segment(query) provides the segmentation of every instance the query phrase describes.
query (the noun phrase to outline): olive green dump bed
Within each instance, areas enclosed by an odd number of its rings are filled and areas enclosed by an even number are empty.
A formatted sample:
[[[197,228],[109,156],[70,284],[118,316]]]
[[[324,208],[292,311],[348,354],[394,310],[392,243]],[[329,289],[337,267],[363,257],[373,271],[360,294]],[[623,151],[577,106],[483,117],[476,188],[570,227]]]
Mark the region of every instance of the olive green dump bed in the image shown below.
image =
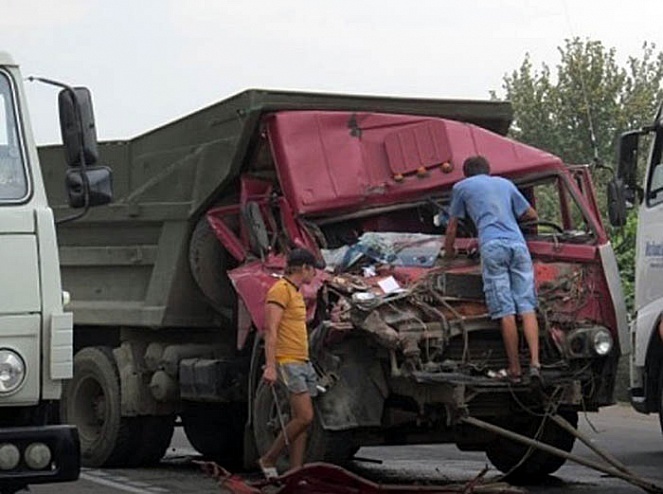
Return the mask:
[[[291,110],[364,111],[435,116],[473,123],[505,135],[511,120],[511,106],[507,103],[479,101],[412,99],[256,90],[249,90],[129,140],[106,142],[100,145],[101,163],[112,166],[114,179],[114,201],[112,205],[93,209],[81,220],[62,224],[57,228],[64,288],[71,292],[75,324],[139,327],[210,327],[232,320],[232,300],[228,301],[229,312],[221,315],[207,304],[190,273],[189,240],[194,226],[208,208],[237,193],[237,178],[243,166],[248,165],[259,137],[261,116],[266,113]],[[62,179],[65,168],[63,149],[59,146],[48,146],[38,149],[50,202],[59,218],[69,215]]]

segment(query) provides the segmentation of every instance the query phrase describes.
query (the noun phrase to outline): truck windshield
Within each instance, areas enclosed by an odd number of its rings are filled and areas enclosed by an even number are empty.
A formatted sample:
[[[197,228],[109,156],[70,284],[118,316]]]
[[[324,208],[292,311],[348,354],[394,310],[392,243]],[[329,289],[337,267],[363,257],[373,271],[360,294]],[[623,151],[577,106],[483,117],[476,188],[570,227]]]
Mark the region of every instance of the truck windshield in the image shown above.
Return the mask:
[[[21,149],[21,145],[11,84],[7,75],[0,71],[0,202],[14,202],[25,198],[28,193],[28,184]]]

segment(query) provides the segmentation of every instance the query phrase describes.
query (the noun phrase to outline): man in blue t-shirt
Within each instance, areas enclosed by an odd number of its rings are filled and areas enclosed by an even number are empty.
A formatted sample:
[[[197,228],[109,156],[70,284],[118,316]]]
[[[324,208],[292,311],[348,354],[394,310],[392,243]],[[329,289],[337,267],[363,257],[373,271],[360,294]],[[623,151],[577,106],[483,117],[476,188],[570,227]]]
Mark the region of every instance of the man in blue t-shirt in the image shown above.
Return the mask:
[[[515,383],[522,381],[522,373],[518,353],[518,336],[516,314],[522,317],[524,335],[530,351],[529,377],[540,382],[538,324],[536,313],[537,302],[532,261],[517,220],[536,220],[539,216],[511,181],[500,177],[490,176],[490,165],[484,156],[475,156],[466,159],[463,165],[464,179],[453,186],[449,216],[445,239],[445,256],[450,258],[455,255],[454,244],[459,219],[470,218],[477,227],[479,247],[482,261],[482,273],[486,303],[492,319],[500,319],[503,338],[509,366],[497,374],[501,377]]]

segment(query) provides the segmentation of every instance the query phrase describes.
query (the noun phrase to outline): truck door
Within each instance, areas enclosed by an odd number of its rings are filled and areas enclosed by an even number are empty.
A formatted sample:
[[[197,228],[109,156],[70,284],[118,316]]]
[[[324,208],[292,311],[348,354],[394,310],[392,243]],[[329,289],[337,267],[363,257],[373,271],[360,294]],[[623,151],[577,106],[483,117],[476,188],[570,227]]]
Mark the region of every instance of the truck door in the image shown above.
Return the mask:
[[[663,147],[663,140],[659,132],[658,142],[654,150],[652,164],[647,174],[644,198],[640,206],[637,239],[638,237],[636,275],[637,280],[635,302],[638,311],[659,299],[663,298],[663,245],[663,161],[661,157],[661,147]]]

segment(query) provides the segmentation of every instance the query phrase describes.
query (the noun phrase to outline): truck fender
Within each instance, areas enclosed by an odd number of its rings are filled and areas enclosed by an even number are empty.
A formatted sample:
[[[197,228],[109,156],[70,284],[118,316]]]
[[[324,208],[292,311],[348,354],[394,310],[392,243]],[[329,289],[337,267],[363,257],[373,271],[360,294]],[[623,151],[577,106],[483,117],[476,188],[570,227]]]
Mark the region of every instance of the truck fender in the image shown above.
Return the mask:
[[[381,425],[385,400],[389,392],[385,375],[379,360],[361,338],[336,345],[332,355],[326,350],[322,350],[314,362],[326,377],[333,376],[333,379],[322,379],[333,382],[323,394],[319,395],[314,404],[322,426],[327,431],[339,431],[362,427],[376,427]]]
[[[659,315],[654,327],[651,332],[650,340],[647,349],[647,354],[645,362],[645,371],[644,382],[646,397],[646,409],[650,412],[655,412],[659,411],[659,391],[661,384],[661,373],[663,366],[663,316]]]
[[[313,401],[323,429],[331,431],[339,431],[362,427],[380,426],[383,414],[384,402],[389,392],[387,382],[379,360],[373,355],[373,351],[365,345],[365,341],[358,339],[340,343],[334,347],[334,354],[323,349],[311,356],[313,362],[323,376],[328,377],[322,381],[333,383]],[[254,343],[250,367],[247,431],[252,429],[252,413],[256,392],[260,383],[264,358],[264,340],[258,331]]]

